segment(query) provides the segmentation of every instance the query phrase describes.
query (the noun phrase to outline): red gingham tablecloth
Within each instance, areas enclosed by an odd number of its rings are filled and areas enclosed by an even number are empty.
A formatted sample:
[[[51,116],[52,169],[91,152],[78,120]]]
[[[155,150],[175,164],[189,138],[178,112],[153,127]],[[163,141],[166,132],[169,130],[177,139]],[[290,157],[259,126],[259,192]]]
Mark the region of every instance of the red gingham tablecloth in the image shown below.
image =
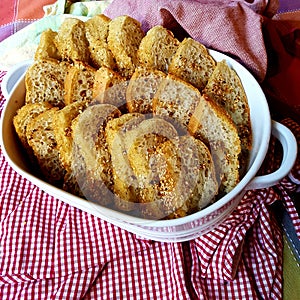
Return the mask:
[[[282,202],[290,216],[297,234],[300,239],[300,220],[289,193],[299,189],[300,175],[300,154],[290,176],[285,178],[273,188],[248,191],[235,211],[220,225],[212,231],[192,241],[180,243],[162,243],[144,239],[93,216],[50,196],[16,173],[8,164],[0,149],[0,299],[167,299],[282,299],[282,232],[272,208],[273,202]],[[281,160],[273,140],[261,172],[268,172],[277,167]],[[291,119],[285,119],[281,122],[291,129],[300,144],[300,125]],[[6,101],[0,92],[0,115]],[[6,73],[0,70],[0,83]]]

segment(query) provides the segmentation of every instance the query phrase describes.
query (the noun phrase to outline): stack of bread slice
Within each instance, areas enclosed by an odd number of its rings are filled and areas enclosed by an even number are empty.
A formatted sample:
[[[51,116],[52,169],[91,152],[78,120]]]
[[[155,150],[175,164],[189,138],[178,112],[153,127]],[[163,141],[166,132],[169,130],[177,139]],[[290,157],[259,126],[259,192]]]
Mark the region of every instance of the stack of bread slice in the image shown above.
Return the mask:
[[[17,113],[14,119],[14,126],[24,148],[47,181],[76,195],[122,211],[142,217],[158,219],[182,217],[202,209],[233,189],[239,183],[251,146],[251,134],[250,113],[246,95],[239,77],[226,61],[216,62],[205,46],[189,37],[180,40],[169,30],[158,24],[145,34],[138,21],[128,16],[121,16],[111,20],[104,15],[98,15],[85,22],[75,18],[66,18],[56,33],[50,29],[43,32],[31,67],[27,70],[25,79],[26,95],[25,104]]]

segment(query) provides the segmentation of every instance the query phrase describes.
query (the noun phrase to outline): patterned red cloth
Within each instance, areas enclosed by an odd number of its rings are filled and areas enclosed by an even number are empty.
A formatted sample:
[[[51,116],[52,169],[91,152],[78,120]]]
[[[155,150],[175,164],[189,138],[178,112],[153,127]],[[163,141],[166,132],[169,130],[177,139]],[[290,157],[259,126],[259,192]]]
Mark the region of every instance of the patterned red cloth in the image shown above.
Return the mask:
[[[29,24],[36,20],[44,16],[43,6],[48,4],[52,4],[56,1],[52,0],[41,0],[37,1],[25,0],[1,0],[0,5],[0,40],[1,41],[6,38],[15,33]]]
[[[288,193],[299,189],[300,175],[300,162],[299,153],[290,177],[286,177],[275,188],[248,191],[235,211],[220,225],[212,231],[190,242],[178,243],[162,243],[144,239],[119,228],[50,196],[16,173],[8,164],[0,149],[0,299],[166,299],[282,299],[282,232],[272,211],[272,203],[281,201],[285,206],[292,220],[297,234],[300,239],[300,225],[299,216]],[[273,140],[261,172],[267,172],[277,168],[280,161],[280,155]],[[299,146],[300,140],[300,126],[290,118],[281,121],[294,132]],[[266,5],[269,1],[250,1],[254,5],[261,4],[265,11],[274,11]],[[0,92],[0,115],[6,101]],[[0,83],[6,73],[0,71]]]

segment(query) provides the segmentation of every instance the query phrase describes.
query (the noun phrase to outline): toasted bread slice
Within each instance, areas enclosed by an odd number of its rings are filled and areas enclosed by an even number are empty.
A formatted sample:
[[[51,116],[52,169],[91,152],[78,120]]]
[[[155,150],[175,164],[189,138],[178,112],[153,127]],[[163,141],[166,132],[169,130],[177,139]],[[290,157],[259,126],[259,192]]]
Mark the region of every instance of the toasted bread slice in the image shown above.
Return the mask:
[[[72,141],[72,155],[70,163],[71,163],[71,170],[68,168],[64,178],[63,189],[75,195],[91,200],[88,193],[85,195],[87,189],[89,189],[89,180],[87,180],[87,169],[84,157],[81,151],[81,146],[76,144],[74,141],[74,132],[79,120],[79,114],[71,121],[71,129],[72,137],[70,138]],[[109,201],[105,202],[109,204]]]
[[[91,45],[90,44],[89,50],[90,48],[91,63],[95,68],[99,68],[103,66],[110,68],[114,70],[117,70],[117,66],[113,55],[109,48],[103,46],[98,44],[99,43],[95,43]]]
[[[100,68],[101,66],[105,66],[115,70],[116,64],[114,57],[112,53],[108,47],[107,38],[108,38],[109,26],[111,19],[106,16],[102,14],[94,16],[85,22],[85,27],[86,35],[89,45],[90,56],[92,63],[96,68]]]
[[[24,148],[28,153],[31,157],[32,155],[32,150],[31,148],[28,144],[26,133],[26,129],[28,124],[36,117],[43,112],[53,107],[52,105],[47,102],[43,102],[41,103],[33,103],[27,104],[21,107],[17,112],[13,119],[13,124],[16,132]]]
[[[137,201],[138,188],[138,184],[135,176],[128,160],[125,144],[125,135],[127,131],[137,127],[145,118],[142,114],[129,113],[123,115],[120,117],[109,121],[105,129],[106,139],[111,157],[113,177],[113,191],[115,195],[115,207],[124,211],[130,211],[135,209],[134,203]]]
[[[73,122],[72,128],[74,145],[73,146],[73,173],[79,172],[78,175],[78,179],[79,185],[84,196],[88,199],[95,201],[104,205],[110,205],[113,199],[110,191],[113,183],[111,163],[110,153],[109,153],[105,137],[105,129],[109,120],[119,117],[121,113],[115,106],[108,104],[98,104],[90,106],[83,111]],[[82,177],[83,172],[85,172],[85,176]]]
[[[91,102],[93,99],[93,87],[95,78],[96,70],[90,66],[85,63],[81,62],[77,62],[71,66],[67,75],[66,75],[64,87],[65,89],[64,99],[65,105],[67,105],[77,101],[84,101]]]
[[[36,60],[52,58],[54,59],[61,60],[61,55],[58,50],[56,46],[55,41],[57,34],[58,33],[50,29],[47,29],[41,33],[40,40],[39,44],[35,53],[34,59]]]
[[[166,159],[160,155],[157,155],[157,148],[163,143],[177,136],[177,132],[172,124],[160,118],[153,118],[144,120],[134,128],[126,132],[124,140],[126,153],[128,154],[128,161],[134,173],[134,177],[138,186],[138,192],[137,194],[138,202],[143,204],[137,207],[142,215],[154,218],[160,218],[168,214],[169,210],[173,211],[173,205],[170,199],[172,190],[170,185],[175,179],[176,174],[172,173],[173,169],[169,170],[165,163]]]
[[[103,14],[98,14],[85,21],[85,31],[87,39],[90,44],[97,42],[102,45],[107,45],[107,41],[109,29],[109,24],[111,20],[111,19]]]
[[[136,69],[134,73],[129,82],[126,92],[126,97],[127,107],[129,112],[135,112],[145,114],[149,114],[153,112],[153,100],[154,96],[158,89],[158,88],[162,81],[166,76],[166,74],[158,70],[140,67]]]
[[[27,69],[25,77],[26,96],[25,101],[26,104],[33,103],[49,102],[51,105],[56,106],[60,108],[64,106],[64,86],[65,78],[67,74],[70,67],[68,63],[60,62],[58,60],[50,59],[45,59],[36,61]]]
[[[229,114],[237,127],[241,143],[242,150],[247,152],[251,149],[252,143],[252,137],[250,117],[250,111],[247,97],[240,79],[234,70],[227,64],[225,60],[219,61],[205,88],[204,91],[210,98],[225,109]]]
[[[54,115],[53,122],[53,127],[57,143],[57,147],[59,151],[59,156],[61,160],[62,165],[63,165],[67,172],[72,173],[72,168],[73,152],[72,154],[73,144],[72,123],[75,118],[87,108],[88,103],[85,101],[81,101],[79,102],[75,102],[71,104],[66,106],[60,110]]]
[[[201,91],[205,86],[214,69],[216,64],[214,60],[207,50],[205,46],[191,38],[185,38],[180,44],[176,52],[172,58],[169,67],[168,72],[190,83],[196,87]]]
[[[57,143],[54,132],[53,127],[53,119],[58,110],[56,107],[48,109],[40,114],[28,123],[26,130],[26,134],[28,143],[33,150],[34,154],[37,159],[41,172],[47,181],[52,184],[61,187],[63,182],[63,179],[65,174],[65,170],[62,165],[59,156],[59,152],[57,148]]]
[[[77,123],[78,119],[78,115],[76,113],[76,109],[79,105],[83,105],[83,102],[76,102],[74,103],[68,106],[68,107],[58,118],[54,118],[55,133],[58,143],[59,155],[61,162],[65,168],[66,172],[63,181],[62,189],[72,194],[81,197],[86,198],[81,189],[82,185],[86,177],[86,168],[85,163],[82,156],[79,152],[79,148],[73,141],[73,135],[74,123]],[[60,129],[58,133],[56,131],[60,123],[64,127]],[[62,145],[63,141],[65,141],[66,145]],[[70,127],[67,126],[71,123]],[[65,131],[63,132],[63,128]]]
[[[173,119],[176,124],[182,127],[183,130],[186,130],[188,124],[191,116],[200,100],[201,96],[199,90],[190,84],[175,76],[169,73],[166,78],[162,82],[159,87],[157,92],[154,97],[153,102],[153,110],[155,115],[163,117],[170,119]]]
[[[151,68],[157,69],[164,72],[168,72],[168,68],[169,64],[179,45],[179,41],[174,37],[173,33],[162,26],[158,25],[150,29],[142,40],[139,46],[138,53],[138,59],[140,64],[145,66]]]
[[[93,97],[95,102],[104,103],[108,103],[113,105],[119,108],[122,112],[126,112],[126,92],[128,81],[118,73],[109,68],[105,67],[101,67],[96,71],[95,76],[95,80],[93,88]]]
[[[123,77],[130,78],[132,75],[138,62],[137,57],[137,51],[141,41],[144,36],[144,32],[141,28],[141,24],[136,20],[128,16],[120,16],[111,20],[109,25],[108,42],[108,46],[112,53],[115,58],[117,66],[119,72]]]
[[[169,168],[172,168],[177,176],[171,180],[177,181],[173,188],[173,192],[174,196],[173,201],[173,212],[165,217],[169,219],[190,214],[198,211],[205,207],[209,204],[213,202],[218,191],[218,183],[216,179],[214,164],[209,150],[203,142],[189,135],[185,135],[173,140],[168,141],[159,146],[158,153],[164,154],[168,163],[169,161]]]
[[[236,186],[239,181],[239,156],[241,152],[241,145],[237,129],[231,118],[223,108],[219,106],[205,94],[202,97],[190,119],[188,127],[189,131],[195,136],[204,141],[206,145],[210,148],[215,165],[217,178],[220,183],[220,192],[228,193]]]
[[[59,28],[57,36],[55,40],[56,47],[64,60],[75,62],[76,61],[80,61],[84,62],[89,63],[90,55],[88,46],[89,46],[86,36],[85,31],[85,23],[79,19],[70,17],[65,19]]]

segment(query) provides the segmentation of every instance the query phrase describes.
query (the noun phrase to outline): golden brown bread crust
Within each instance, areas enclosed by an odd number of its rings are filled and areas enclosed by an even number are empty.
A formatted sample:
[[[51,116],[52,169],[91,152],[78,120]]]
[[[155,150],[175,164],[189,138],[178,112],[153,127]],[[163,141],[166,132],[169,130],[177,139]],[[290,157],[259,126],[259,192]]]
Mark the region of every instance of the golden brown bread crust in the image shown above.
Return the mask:
[[[118,73],[109,68],[102,66],[96,71],[93,89],[93,96],[94,102],[99,103],[106,103],[111,104],[119,108],[122,112],[126,112],[126,92],[128,81]]]
[[[65,78],[64,85],[64,99],[65,105],[67,105],[77,101],[84,101],[91,102],[93,99],[93,88],[95,79],[96,71],[94,68],[87,64],[82,62],[77,62],[70,67],[68,72]]]
[[[55,43],[55,40],[57,36],[57,32],[54,31],[50,29],[46,29],[48,30],[43,31],[40,37],[40,41],[36,51],[35,54],[34,58],[35,60],[52,58],[54,59],[61,60],[61,55]]]
[[[165,156],[157,153],[158,147],[163,143],[177,136],[177,131],[170,123],[160,118],[145,119],[136,127],[126,133],[125,138],[125,147],[129,162],[136,180],[138,188],[137,198],[139,203],[142,203],[137,207],[141,210],[142,216],[152,218],[161,218],[173,212],[176,207],[176,199],[171,201],[172,196],[174,196],[173,183],[177,176],[173,167],[168,167],[165,163]]]
[[[68,173],[72,173],[72,159],[73,159],[72,155],[73,144],[72,123],[75,118],[87,108],[88,103],[85,101],[81,101],[79,102],[75,102],[71,104],[66,106],[55,114],[53,118],[53,127],[57,144],[57,147],[59,151],[59,155],[62,164]]]
[[[229,67],[225,60],[224,60],[217,63],[217,65],[208,82],[203,92],[208,95],[215,102],[226,110],[237,127],[241,142],[242,149],[246,150],[250,150],[252,145],[252,140],[250,116],[250,111],[246,94],[239,78],[235,71]]]
[[[169,64],[171,60],[177,49],[179,42],[174,36],[172,32],[160,25],[157,25],[150,29],[142,40],[139,46],[138,52],[138,56],[139,64],[146,67],[150,68],[157,69],[166,73],[168,72]]]
[[[13,124],[16,132],[24,148],[30,151],[31,148],[29,147],[26,135],[26,130],[27,126],[30,122],[32,120],[41,113],[48,109],[52,108],[53,107],[50,103],[46,102],[43,102],[39,103],[34,103],[26,104],[19,109],[13,119]]]
[[[233,69],[229,67],[225,60],[224,60],[217,63],[217,65],[210,78],[204,90],[205,93],[218,105],[225,109],[232,119],[237,128],[241,143],[241,153],[239,158],[240,162],[240,176],[242,177],[247,169],[249,154],[249,152],[252,146],[252,134],[250,116],[250,111],[247,97],[239,77]]]
[[[109,25],[108,42],[108,46],[116,60],[118,71],[122,76],[129,79],[138,64],[137,51],[141,41],[144,36],[144,32],[141,28],[141,24],[136,20],[128,16],[122,16],[114,18]]]
[[[153,101],[153,111],[155,115],[173,120],[185,132],[191,116],[200,100],[201,96],[199,90],[190,84],[175,76],[169,73],[166,78],[162,80],[157,92],[154,96]]]
[[[188,129],[191,134],[205,142],[212,154],[216,169],[217,177],[220,184],[220,193],[228,193],[236,186],[239,181],[239,170],[240,166],[239,161],[239,156],[241,152],[241,146],[240,141],[236,127],[231,118],[226,111],[211,100],[208,96],[204,94],[191,117],[188,125]]]
[[[68,72],[70,65],[67,63],[63,62],[53,59],[44,59],[36,61],[27,69],[25,77],[25,81],[26,95],[25,102],[26,104],[33,103],[49,102],[51,105],[56,106],[61,108],[65,105],[64,100],[64,95],[65,91],[64,88],[65,78]]]
[[[86,38],[85,31],[85,23],[77,18],[66,18],[63,22],[59,28],[55,41],[56,46],[59,51],[61,55],[63,60],[71,61],[73,62],[80,61],[84,62],[89,63],[90,55],[88,47],[88,42]]]
[[[115,195],[115,207],[123,211],[131,211],[135,209],[135,202],[137,202],[138,188],[138,183],[128,159],[126,152],[127,152],[125,144],[126,140],[125,136],[127,132],[135,128],[144,120],[144,116],[142,114],[132,113],[122,115],[118,118],[109,121],[105,129],[105,134],[106,140],[111,157],[113,180],[113,185],[112,189]]]
[[[104,205],[109,205],[113,201],[111,192],[110,191],[113,183],[110,153],[108,151],[105,135],[105,129],[109,121],[120,116],[120,112],[115,106],[108,104],[98,104],[90,106],[74,120],[72,125],[73,141],[72,171],[77,178],[80,187],[82,192],[87,199],[95,201]]]
[[[126,90],[126,97],[127,107],[129,112],[136,112],[144,114],[148,114],[153,113],[153,99],[157,91],[159,86],[164,78],[166,77],[165,73],[155,69],[151,69],[143,67],[138,67],[135,71],[130,80],[128,86]]]
[[[107,38],[108,38],[109,26],[111,19],[106,16],[101,14],[94,16],[85,22],[85,26],[86,36],[89,43],[89,48],[91,61],[93,65],[97,68],[104,66],[112,69],[116,69],[116,63],[114,57],[112,53],[108,47]]]
[[[116,84],[118,84],[123,81],[125,81],[125,78],[123,77],[117,72],[107,67],[101,67],[96,71],[94,84],[93,89],[93,98],[101,103],[105,103],[105,92],[111,87]]]
[[[53,118],[59,108],[51,108],[43,112],[29,122],[26,131],[26,135],[28,143],[33,150],[34,154],[37,159],[41,172],[47,181],[53,184],[53,185],[61,187],[63,182],[63,179],[65,174],[65,170],[62,165],[59,156],[59,152],[57,148],[57,143],[54,132],[53,127]]]
[[[26,133],[28,124],[35,118],[40,114],[47,110],[52,108],[53,106],[47,102],[44,102],[40,103],[34,103],[26,104],[19,109],[13,119],[13,124],[16,132],[24,150],[25,150],[32,165],[38,165],[38,162],[34,154],[34,152],[31,146],[29,145]]]
[[[191,38],[185,38],[179,45],[175,53],[170,62],[168,71],[172,74],[195,86],[201,91],[205,86],[214,69],[216,64],[213,58],[209,54],[205,46]]]

